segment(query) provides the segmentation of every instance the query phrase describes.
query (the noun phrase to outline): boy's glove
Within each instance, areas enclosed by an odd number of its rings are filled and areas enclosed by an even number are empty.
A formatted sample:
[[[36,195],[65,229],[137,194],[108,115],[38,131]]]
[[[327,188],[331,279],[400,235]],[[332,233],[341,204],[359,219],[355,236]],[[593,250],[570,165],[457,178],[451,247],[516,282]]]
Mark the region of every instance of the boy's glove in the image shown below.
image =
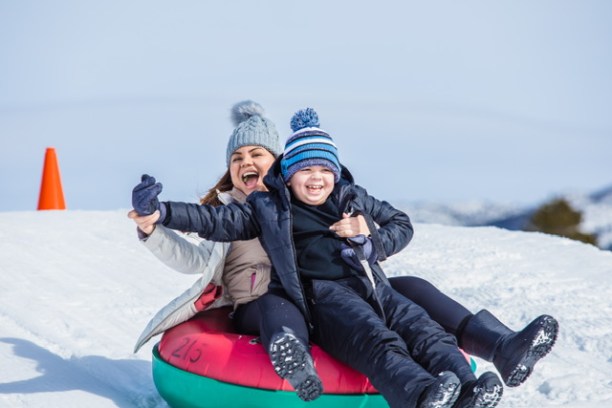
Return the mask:
[[[348,244],[342,243],[341,256],[347,264],[357,270],[362,270],[363,268],[354,247],[360,247],[363,252],[363,254],[369,265],[373,265],[378,259],[376,251],[372,243],[371,239],[362,234],[349,238],[347,238]]]
[[[160,210],[160,204],[157,197],[161,192],[163,187],[161,183],[157,182],[154,177],[144,174],[141,178],[141,183],[135,186],[132,192],[132,205],[135,211],[141,216],[153,214],[156,210]]]

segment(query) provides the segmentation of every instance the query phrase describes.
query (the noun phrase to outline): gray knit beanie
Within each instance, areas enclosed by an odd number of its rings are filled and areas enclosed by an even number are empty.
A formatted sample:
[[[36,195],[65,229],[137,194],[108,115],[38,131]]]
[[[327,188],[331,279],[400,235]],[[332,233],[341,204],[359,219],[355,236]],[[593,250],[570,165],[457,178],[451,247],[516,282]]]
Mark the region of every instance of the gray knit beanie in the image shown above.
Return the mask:
[[[264,111],[263,107],[254,101],[248,100],[237,103],[233,106],[231,112],[232,123],[236,126],[229,139],[226,152],[226,158],[227,164],[229,167],[231,155],[238,149],[244,146],[260,146],[265,148],[269,151],[276,157],[283,152],[279,134],[273,122],[263,117]]]

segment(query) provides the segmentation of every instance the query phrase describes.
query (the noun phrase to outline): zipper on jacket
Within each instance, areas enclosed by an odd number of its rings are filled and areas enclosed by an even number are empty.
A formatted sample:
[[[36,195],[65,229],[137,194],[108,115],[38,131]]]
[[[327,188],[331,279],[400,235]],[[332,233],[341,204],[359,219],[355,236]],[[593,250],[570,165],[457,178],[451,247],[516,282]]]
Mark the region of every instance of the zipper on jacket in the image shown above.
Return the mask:
[[[291,212],[291,202],[288,188],[285,185],[284,190],[284,200],[289,212],[289,235],[291,242],[291,246],[293,254],[295,268],[296,268],[297,277],[300,289],[303,299],[304,311],[306,314],[306,322],[311,332],[314,328],[311,316],[310,311],[308,307],[308,299],[301,278],[299,270],[297,256],[293,234],[293,216]]]
[[[377,287],[374,274],[366,258],[362,248],[353,246],[353,248],[359,260],[366,278],[372,287],[372,296],[378,307],[380,316],[384,320],[386,320],[385,312],[377,292],[376,287]],[[357,194],[351,187],[345,187],[349,190],[346,194],[346,197],[340,199],[344,207],[344,212],[352,216],[362,214],[361,210],[355,211],[352,203],[356,200]],[[351,245],[349,240],[349,245]]]

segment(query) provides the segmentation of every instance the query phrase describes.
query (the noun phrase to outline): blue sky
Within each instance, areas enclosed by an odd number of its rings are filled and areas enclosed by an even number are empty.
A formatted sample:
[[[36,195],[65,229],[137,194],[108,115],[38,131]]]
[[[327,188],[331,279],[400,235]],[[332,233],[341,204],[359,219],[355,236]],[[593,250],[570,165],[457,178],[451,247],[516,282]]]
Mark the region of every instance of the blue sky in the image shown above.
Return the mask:
[[[565,190],[590,191],[612,185],[612,23],[612,3],[605,1],[388,1],[372,2],[315,0],[307,2],[265,1],[202,2],[198,1],[0,1],[0,135],[4,142],[0,154],[0,212],[36,209],[45,147],[57,148],[67,204],[70,209],[97,210],[128,208],[131,189],[144,171],[154,175],[164,183],[163,199],[194,200],[211,186],[224,171],[226,141],[232,129],[228,110],[237,100],[252,99],[261,103],[284,137],[290,134],[288,122],[293,112],[309,105],[318,111],[322,126],[336,139],[342,161],[374,196],[392,201],[426,201],[449,202],[479,200],[533,204]]]

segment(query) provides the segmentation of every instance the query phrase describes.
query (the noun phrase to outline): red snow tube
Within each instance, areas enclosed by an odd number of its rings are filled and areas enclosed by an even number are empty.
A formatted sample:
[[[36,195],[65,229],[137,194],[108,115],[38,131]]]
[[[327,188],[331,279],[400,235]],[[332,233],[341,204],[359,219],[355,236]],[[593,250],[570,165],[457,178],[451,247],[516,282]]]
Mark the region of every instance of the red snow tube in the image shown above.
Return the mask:
[[[174,366],[188,372],[232,384],[263,389],[293,391],[289,383],[278,376],[271,365],[268,355],[255,336],[245,335],[235,333],[228,317],[231,309],[221,308],[200,313],[193,318],[165,332],[159,344],[159,353],[162,359]],[[367,394],[378,393],[365,376],[333,358],[315,344],[311,349],[316,369],[322,380],[325,394]]]

